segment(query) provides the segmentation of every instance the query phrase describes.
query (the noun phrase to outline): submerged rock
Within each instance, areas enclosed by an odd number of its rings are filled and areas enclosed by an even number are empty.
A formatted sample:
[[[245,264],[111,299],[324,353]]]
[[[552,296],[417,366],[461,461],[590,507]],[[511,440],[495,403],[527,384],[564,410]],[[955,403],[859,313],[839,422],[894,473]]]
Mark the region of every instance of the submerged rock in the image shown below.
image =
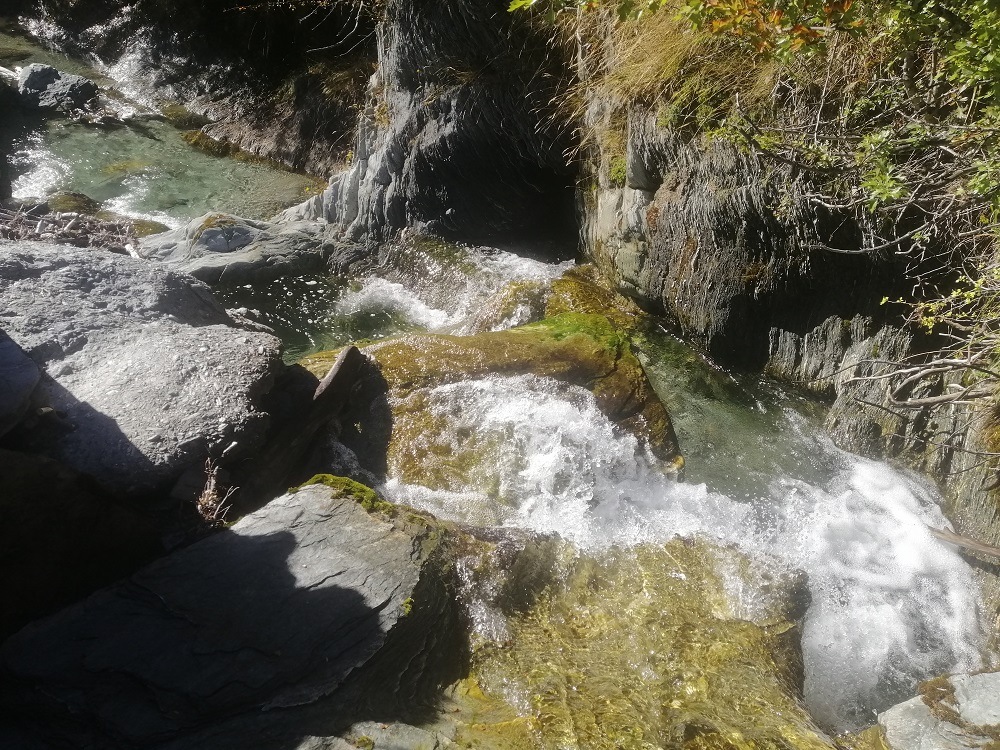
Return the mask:
[[[381,715],[420,703],[413,690],[425,680],[434,686],[461,654],[447,638],[455,626],[451,599],[445,596],[447,536],[432,521],[409,512],[394,519],[364,509],[346,485],[337,490],[316,484],[285,495],[228,529],[149,565],[126,580],[53,617],[27,627],[4,644],[0,656],[9,690],[3,694],[4,708],[16,714],[22,735],[74,746],[211,748],[230,747],[293,748],[312,733],[336,734],[329,726],[321,730],[307,706],[336,692],[321,708],[328,720],[339,712],[342,730],[369,711]],[[342,716],[359,692],[373,697],[379,709],[353,707],[355,719],[345,721]]]
[[[752,582],[758,593],[747,597],[739,582],[747,583],[751,562],[738,552],[688,540],[676,540],[667,544],[612,551],[597,558],[556,556],[548,562],[561,570],[533,602],[514,610],[501,600],[490,602],[487,610],[505,615],[505,626],[498,630],[484,611],[477,619],[484,636],[473,653],[473,674],[477,688],[457,697],[460,728],[456,741],[478,748],[564,747],[594,750],[653,747],[738,749],[757,748],[830,748],[833,744],[812,722],[800,703],[801,674],[797,621],[805,607],[802,577],[765,576]],[[475,571],[475,588],[487,592],[498,588],[487,566]],[[503,717],[496,704],[514,700],[521,716]]]
[[[66,114],[85,109],[95,100],[99,92],[97,85],[92,81],[81,76],[60,71],[48,65],[34,63],[26,66],[18,72],[18,90],[23,104],[29,107],[44,110],[54,110]]]
[[[365,253],[361,247],[336,241],[332,233],[323,225],[307,221],[276,225],[225,214],[211,213],[193,220],[184,227],[141,239],[139,250],[140,257],[161,262],[175,270],[190,274],[210,284],[224,282],[237,284],[272,280],[281,276],[325,271],[329,265],[340,271],[362,257]]]
[[[0,311],[9,334],[45,374],[38,388],[38,399],[55,411],[35,426],[7,436],[21,449],[44,454],[95,477],[110,489],[127,494],[140,494],[166,488],[191,466],[230,447],[232,455],[250,453],[263,442],[269,417],[258,408],[280,365],[280,341],[267,334],[239,330],[203,284],[150,263],[101,251],[33,243],[0,243]]]

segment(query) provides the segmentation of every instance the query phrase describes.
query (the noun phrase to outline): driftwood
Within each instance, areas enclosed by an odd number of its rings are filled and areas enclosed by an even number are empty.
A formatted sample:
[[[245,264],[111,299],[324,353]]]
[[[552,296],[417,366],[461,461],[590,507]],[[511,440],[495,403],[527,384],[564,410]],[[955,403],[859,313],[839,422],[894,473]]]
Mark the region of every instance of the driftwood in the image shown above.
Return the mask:
[[[1000,547],[991,546],[986,544],[955,533],[950,531],[937,529],[932,527],[928,527],[931,533],[937,538],[943,541],[963,548],[968,550],[992,557],[1000,559]]]
[[[15,241],[38,240],[81,247],[99,247],[122,254],[133,254],[129,250],[137,245],[136,232],[133,223],[129,221],[109,221],[72,212],[37,214],[29,210],[19,209],[13,210],[0,208],[0,238]]]
[[[286,424],[269,440],[253,463],[255,468],[249,476],[244,478],[233,505],[241,515],[256,510],[287,489],[289,481],[299,462],[310,446],[317,431],[345,408],[368,360],[355,346],[348,346],[340,354],[327,374],[316,388],[310,409],[302,419],[295,419]]]

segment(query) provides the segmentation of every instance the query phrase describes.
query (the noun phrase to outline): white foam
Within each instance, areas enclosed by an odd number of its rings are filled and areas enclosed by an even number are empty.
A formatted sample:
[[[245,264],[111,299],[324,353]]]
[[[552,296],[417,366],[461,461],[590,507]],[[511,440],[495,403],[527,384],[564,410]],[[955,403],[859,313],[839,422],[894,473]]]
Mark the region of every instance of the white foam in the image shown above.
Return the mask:
[[[391,480],[382,489],[388,496],[454,520],[519,527],[560,535],[590,552],[696,534],[737,545],[763,562],[807,571],[812,602],[806,617],[803,636],[807,702],[816,717],[831,731],[845,731],[871,722],[875,713],[910,694],[916,682],[947,671],[978,669],[983,639],[972,572],[958,555],[927,532],[927,526],[948,527],[932,490],[891,467],[844,453],[825,441],[810,437],[811,449],[825,451],[824,460],[836,467],[831,481],[813,485],[790,475],[776,478],[769,497],[742,503],[697,485],[674,482],[657,471],[633,436],[620,433],[599,410],[590,392],[545,379],[526,376],[488,379],[441,386],[430,395],[430,408],[447,416],[448,434],[430,437],[459,452],[472,433],[478,441],[493,435],[495,448],[481,460],[476,473],[495,477],[490,490],[444,493]],[[737,611],[753,611],[753,592],[738,591]]]
[[[339,315],[375,314],[379,312],[390,312],[402,316],[413,325],[429,329],[440,328],[453,322],[453,317],[446,312],[427,305],[401,284],[376,277],[365,280],[359,289],[349,291],[342,296],[335,305],[334,312]]]

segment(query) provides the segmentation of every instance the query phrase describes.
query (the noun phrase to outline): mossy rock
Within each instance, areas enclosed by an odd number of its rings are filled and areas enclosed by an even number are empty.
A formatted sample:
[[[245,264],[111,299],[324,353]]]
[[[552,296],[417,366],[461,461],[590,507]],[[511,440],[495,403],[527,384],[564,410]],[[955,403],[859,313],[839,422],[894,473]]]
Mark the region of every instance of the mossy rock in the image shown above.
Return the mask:
[[[46,200],[50,211],[54,213],[77,213],[85,215],[97,215],[101,209],[101,204],[85,194],[73,192],[61,192],[53,195]]]
[[[233,158],[242,151],[236,146],[232,144],[212,138],[200,130],[187,130],[182,135],[183,140],[193,147],[205,153],[222,158]]]
[[[462,337],[446,335],[411,335],[369,345],[362,350],[374,360],[385,381],[392,409],[392,432],[388,444],[388,461],[398,478],[435,489],[454,490],[464,487],[489,492],[492,479],[469,470],[482,465],[482,456],[493,448],[488,439],[465,435],[460,451],[446,441],[435,441],[435,436],[443,433],[446,424],[427,407],[428,391],[439,386],[491,376],[535,375],[586,388],[594,394],[598,406],[613,423],[634,434],[667,471],[677,471],[683,463],[669,415],[654,392],[626,337],[604,316],[568,313],[514,329]],[[305,357],[301,364],[321,378],[330,367],[336,352]]]
[[[318,474],[297,487],[290,489],[289,492],[295,492],[305,487],[316,485],[322,485],[334,490],[341,496],[349,496],[369,512],[379,513],[391,517],[396,515],[396,506],[382,499],[375,491],[363,484],[349,478],[325,474]]]
[[[457,696],[459,722],[469,717],[455,741],[477,747],[584,747],[599,750],[665,747],[691,749],[747,750],[751,748],[830,749],[829,739],[815,727],[801,705],[797,673],[798,644],[796,623],[779,617],[785,606],[774,600],[778,616],[749,622],[734,611],[725,581],[717,572],[720,558],[741,557],[740,553],[701,542],[677,539],[665,545],[613,551],[599,558],[578,557],[565,572],[562,582],[550,587],[526,613],[509,618],[504,643],[482,643],[472,654],[475,683]],[[505,717],[500,707],[508,696],[518,696],[522,723]]]
[[[185,107],[179,104],[167,104],[161,108],[161,113],[168,123],[179,129],[191,131],[199,130],[203,127],[211,122],[210,118],[192,112]]]
[[[552,291],[551,285],[543,281],[528,279],[511,282],[486,300],[476,312],[468,323],[463,326],[463,330],[472,334],[500,330],[541,320],[546,317],[546,306]]]
[[[550,294],[547,299],[545,311],[546,316],[551,317],[569,312],[589,314],[600,314],[606,316],[622,331],[630,334],[640,331],[650,323],[650,318],[635,302],[608,288],[601,280],[595,266],[589,264],[574,267],[552,282]]]

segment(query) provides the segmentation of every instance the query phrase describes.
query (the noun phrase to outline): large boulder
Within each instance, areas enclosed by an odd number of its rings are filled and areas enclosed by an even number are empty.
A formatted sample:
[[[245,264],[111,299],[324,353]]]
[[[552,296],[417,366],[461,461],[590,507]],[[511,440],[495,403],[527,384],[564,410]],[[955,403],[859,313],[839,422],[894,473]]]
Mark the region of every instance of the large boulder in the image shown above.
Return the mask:
[[[183,227],[142,239],[138,253],[145,258],[162,262],[172,269],[186,273],[210,284],[225,283],[238,284],[269,281],[281,276],[319,272],[331,265],[337,270],[341,270],[360,258],[365,252],[358,246],[335,241],[329,229],[315,222],[307,221],[276,225],[218,213],[210,213],[193,220]]]
[[[239,330],[203,284],[150,263],[105,252],[34,243],[0,243],[0,322],[45,375],[38,387],[38,399],[55,411],[45,419],[8,435],[7,442],[22,450],[45,454],[94,477],[110,489],[130,495],[159,490],[171,485],[185,470],[227,449],[232,457],[251,453],[263,443],[269,418],[259,407],[281,365],[279,341],[269,334]]]
[[[29,625],[0,648],[3,708],[19,718],[8,735],[72,747],[148,747],[176,740],[176,747],[296,747],[296,742],[268,743],[268,737],[279,730],[302,738],[309,730],[296,711],[338,691],[322,710],[328,715],[347,708],[345,695],[367,678],[383,712],[415,707],[414,684],[454,679],[445,666],[460,663],[461,652],[447,638],[455,629],[453,601],[446,593],[448,535],[433,520],[380,503],[368,489],[330,477],[329,486],[313,485],[283,496],[224,531],[151,564],[128,579],[48,619]],[[270,724],[268,732],[247,731],[258,724]]]
[[[99,94],[99,89],[94,82],[81,76],[60,71],[51,66],[34,63],[23,67],[18,74],[18,90],[23,104],[29,108],[57,111],[66,114],[85,109],[92,104]]]

